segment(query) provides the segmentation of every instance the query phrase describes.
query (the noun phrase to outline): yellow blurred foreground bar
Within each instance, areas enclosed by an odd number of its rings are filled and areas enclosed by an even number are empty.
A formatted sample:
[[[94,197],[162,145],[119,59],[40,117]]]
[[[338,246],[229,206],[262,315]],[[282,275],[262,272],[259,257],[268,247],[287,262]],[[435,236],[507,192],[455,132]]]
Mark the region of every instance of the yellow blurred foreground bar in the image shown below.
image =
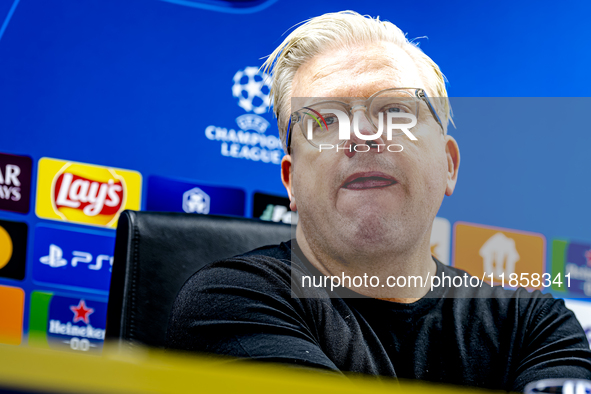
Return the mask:
[[[102,356],[98,356],[24,347],[0,345],[0,389],[14,389],[24,391],[59,393],[178,393],[193,392],[264,393],[301,394],[313,392],[324,393],[418,393],[449,394],[463,392],[484,392],[479,390],[412,382],[398,382],[394,380],[379,380],[371,377],[349,376],[345,378],[325,373],[273,364],[249,362],[236,362],[222,358],[203,357],[142,348],[124,353],[111,346],[106,346]]]

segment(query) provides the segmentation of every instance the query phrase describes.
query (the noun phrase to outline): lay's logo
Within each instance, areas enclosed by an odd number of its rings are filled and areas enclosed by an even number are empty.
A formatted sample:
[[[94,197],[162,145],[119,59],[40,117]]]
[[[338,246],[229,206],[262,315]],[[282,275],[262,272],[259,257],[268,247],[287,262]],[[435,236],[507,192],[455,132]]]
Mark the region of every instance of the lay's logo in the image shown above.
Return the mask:
[[[63,172],[57,179],[54,187],[53,198],[58,211],[63,207],[81,209],[86,216],[109,215],[113,215],[118,213],[122,209],[124,198],[124,183],[123,179],[110,179],[105,183],[75,175],[70,172]],[[119,178],[116,174],[112,173],[113,176]]]
[[[42,158],[39,163],[36,212],[39,217],[48,219],[68,221],[96,226],[115,227],[120,212],[126,209],[138,210],[140,208],[141,176],[138,172],[46,158]]]

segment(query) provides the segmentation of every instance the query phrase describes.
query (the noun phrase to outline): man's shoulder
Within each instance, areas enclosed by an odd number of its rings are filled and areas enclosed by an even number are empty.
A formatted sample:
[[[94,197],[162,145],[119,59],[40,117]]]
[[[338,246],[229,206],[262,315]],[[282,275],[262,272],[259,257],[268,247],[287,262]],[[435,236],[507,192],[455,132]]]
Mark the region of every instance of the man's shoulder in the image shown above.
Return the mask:
[[[225,285],[229,286],[236,285],[252,285],[258,282],[272,282],[288,284],[292,264],[290,257],[291,252],[290,241],[275,245],[268,245],[254,249],[242,254],[211,262],[200,269],[189,278],[183,287],[185,290],[189,289],[193,291],[204,287],[208,288],[214,285]]]
[[[284,263],[289,264],[290,259],[291,255],[291,241],[288,241],[273,245],[268,245],[260,247],[233,257],[248,258],[252,258],[257,259],[261,257],[266,258],[264,257],[275,259],[281,261]]]
[[[292,299],[294,294],[310,298],[318,295],[315,289],[309,289],[306,294],[302,294],[294,284],[294,279],[306,275],[311,275],[313,268],[296,256],[292,249],[291,240],[277,245],[269,245],[257,248],[242,254],[212,262],[206,265],[193,274],[184,284],[177,295],[177,304],[182,300],[198,300],[203,299],[203,295],[215,292],[221,297],[231,298],[237,293],[253,292],[259,294],[258,299],[270,301],[272,299]],[[324,293],[320,296],[326,297]]]
[[[442,265],[442,276],[447,275],[452,277],[451,291],[447,293],[448,297],[453,299],[457,305],[476,312],[480,315],[489,315],[497,321],[508,323],[509,322],[526,326],[539,323],[544,317],[551,316],[571,315],[571,311],[567,309],[562,299],[554,298],[552,294],[543,292],[538,289],[528,289],[521,287],[514,289],[504,287],[498,284],[492,285],[472,275],[461,269]],[[458,277],[462,278],[462,286],[454,286],[453,279]]]

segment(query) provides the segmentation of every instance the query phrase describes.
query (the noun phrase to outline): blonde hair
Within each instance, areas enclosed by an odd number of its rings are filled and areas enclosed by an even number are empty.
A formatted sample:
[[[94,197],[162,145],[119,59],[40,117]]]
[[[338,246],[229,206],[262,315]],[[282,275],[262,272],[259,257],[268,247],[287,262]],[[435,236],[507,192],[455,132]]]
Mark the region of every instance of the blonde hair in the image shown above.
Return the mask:
[[[426,79],[426,84],[434,98],[448,98],[445,84],[446,80],[436,63],[423,53],[421,49],[407,39],[405,35],[397,26],[387,21],[380,21],[378,17],[363,16],[353,11],[342,11],[335,13],[328,13],[305,21],[289,35],[269,56],[261,68],[272,77],[271,96],[273,100],[273,108],[278,121],[279,132],[281,140],[286,144],[287,123],[292,87],[292,81],[299,67],[326,48],[342,45],[353,45],[365,42],[373,42],[384,41],[394,43],[406,52],[411,58],[419,69],[422,77]],[[435,99],[434,105],[443,111],[442,121],[446,130],[451,116],[451,110],[448,99],[440,100]]]

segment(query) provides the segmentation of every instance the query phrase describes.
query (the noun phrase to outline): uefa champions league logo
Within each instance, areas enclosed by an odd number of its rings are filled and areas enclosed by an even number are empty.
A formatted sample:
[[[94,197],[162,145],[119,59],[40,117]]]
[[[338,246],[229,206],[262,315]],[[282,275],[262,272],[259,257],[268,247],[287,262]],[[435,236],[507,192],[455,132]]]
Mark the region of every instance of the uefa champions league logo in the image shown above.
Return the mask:
[[[234,118],[239,129],[223,127],[211,124],[205,128],[205,137],[211,141],[220,141],[220,151],[221,155],[229,158],[242,159],[280,165],[283,154],[282,144],[276,133],[265,134],[271,123],[259,115],[270,112],[270,94],[271,80],[268,74],[261,71],[256,67],[250,66],[238,71],[233,75],[232,95],[237,101],[237,105],[246,112]]]
[[[270,106],[270,93],[271,81],[269,75],[260,71],[255,67],[247,67],[243,70],[239,70],[233,77],[234,83],[232,87],[232,93],[234,97],[238,99],[238,105],[246,111],[261,114],[267,112]]]
[[[269,75],[261,71],[255,67],[247,67],[243,70],[240,70],[234,75],[233,80],[232,93],[234,97],[238,99],[238,105],[247,112],[254,112],[254,114],[262,114],[268,111],[270,106],[270,93],[271,81]],[[269,122],[265,119],[257,115],[249,114],[245,114],[236,118],[237,125],[243,130],[253,130],[263,134],[269,126]]]

